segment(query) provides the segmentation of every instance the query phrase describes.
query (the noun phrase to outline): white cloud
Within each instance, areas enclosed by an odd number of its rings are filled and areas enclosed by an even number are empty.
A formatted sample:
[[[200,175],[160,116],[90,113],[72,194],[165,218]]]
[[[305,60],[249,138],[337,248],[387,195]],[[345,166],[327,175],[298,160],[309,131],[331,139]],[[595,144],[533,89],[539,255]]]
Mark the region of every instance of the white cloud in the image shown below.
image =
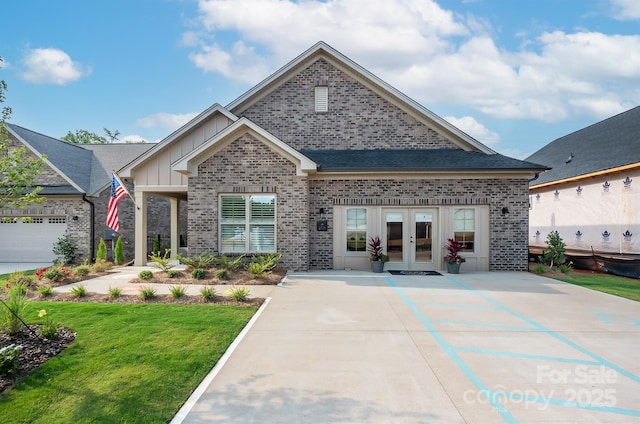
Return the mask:
[[[122,143],[148,143],[149,141],[145,139],[145,138],[139,135],[135,134],[131,134],[123,137],[117,142]]]
[[[174,114],[164,113],[156,113],[136,120],[136,125],[145,128],[150,128],[159,127],[169,131],[173,131],[185,124],[195,117],[197,113]]]
[[[444,117],[444,119],[456,127],[475,138],[475,139],[488,146],[494,145],[500,142],[500,135],[490,130],[470,116],[466,116],[459,118],[451,116]]]
[[[482,18],[456,14],[439,6],[434,0],[388,0],[372,6],[369,0],[311,0],[299,2],[280,0],[199,0],[200,28],[183,36],[183,44],[192,46],[191,61],[206,72],[218,73],[231,80],[255,84],[318,41],[325,41],[392,85],[426,105],[464,106],[492,118],[509,119],[531,119],[546,122],[559,122],[579,115],[602,119],[638,103],[640,96],[640,36],[608,34],[586,31],[565,32],[557,31],[528,36],[516,51],[499,48],[489,22]],[[625,10],[626,16],[632,16],[640,1],[611,0]]]
[[[610,0],[614,10],[614,15],[617,19],[622,20],[629,20],[640,19],[640,2],[637,0]]]
[[[90,74],[92,69],[84,67],[78,63],[71,60],[70,56],[65,52],[59,49],[53,48],[37,48],[33,49],[29,49],[23,58],[22,63],[24,70],[21,74],[21,77],[28,82],[35,83],[63,85],[70,82],[79,80],[82,77]]]

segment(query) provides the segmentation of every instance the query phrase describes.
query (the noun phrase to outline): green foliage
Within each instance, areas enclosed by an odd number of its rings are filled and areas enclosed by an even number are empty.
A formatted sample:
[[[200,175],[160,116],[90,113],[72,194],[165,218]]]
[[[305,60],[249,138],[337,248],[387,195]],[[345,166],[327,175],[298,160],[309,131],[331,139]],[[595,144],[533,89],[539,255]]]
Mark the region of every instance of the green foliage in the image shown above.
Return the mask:
[[[37,291],[40,295],[42,297],[48,297],[52,295],[53,293],[53,289],[51,285],[47,285],[45,286],[41,286],[37,287]]]
[[[101,260],[106,261],[107,259],[107,247],[105,241],[101,237],[98,247],[96,255],[96,261]]]
[[[150,286],[146,286],[146,287],[141,288],[139,293],[140,297],[144,300],[148,300],[154,298],[156,295],[156,289]]]
[[[538,275],[539,275],[543,274],[546,270],[546,268],[542,263],[538,263],[534,266],[533,271],[534,273]]]
[[[200,291],[200,293],[202,297],[205,301],[210,301],[214,299],[216,295],[216,292],[214,287],[203,287]]]
[[[98,273],[104,272],[110,269],[111,269],[111,264],[105,260],[103,259],[97,259],[95,263],[92,266],[92,268],[93,272]]]
[[[70,269],[60,265],[61,264],[57,264],[46,269],[42,275],[52,283],[59,283],[63,281],[71,275],[71,271]]]
[[[159,233],[156,238],[154,240],[152,250],[152,255],[160,256],[161,244],[161,239]]]
[[[226,269],[222,269],[220,270],[216,270],[214,273],[215,278],[221,280],[227,280],[229,277],[228,271]]]
[[[71,288],[71,295],[77,298],[81,298],[86,296],[87,295],[86,286],[82,285],[78,285]]]
[[[250,289],[245,287],[233,287],[225,291],[226,296],[227,295],[236,301],[241,302],[245,301],[247,300],[250,293]]]
[[[15,372],[16,368],[17,361],[19,353],[22,348],[23,347],[19,345],[11,344],[10,345],[0,348],[0,376],[5,377],[11,375]]]
[[[254,276],[258,277],[275,269],[278,263],[282,257],[282,253],[273,253],[273,254],[254,256],[252,258],[252,263],[248,267],[248,271]]]
[[[38,331],[40,335],[44,338],[50,338],[54,336],[57,332],[58,328],[57,324],[53,321],[47,313],[45,309],[41,309],[38,313],[38,317],[43,318],[41,317],[46,317],[44,323],[39,327]]]
[[[543,250],[543,254],[540,258],[541,263],[548,264],[551,270],[556,265],[562,265],[566,260],[565,251],[566,253],[566,245],[557,231],[552,231],[547,236],[546,242],[547,248]]]
[[[201,252],[198,256],[190,258],[191,257],[185,257],[178,255],[177,259],[189,267],[193,269],[198,269],[196,268],[205,269],[210,268],[215,260],[215,255],[209,255],[208,252]]]
[[[6,280],[7,284],[11,285],[16,284],[22,284],[28,287],[32,285],[36,277],[32,275],[25,275],[24,272],[19,271],[10,274]]]
[[[244,264],[243,259],[244,255],[239,256],[232,259],[223,254],[215,258],[216,263],[222,268],[228,271],[236,271],[242,268]]]
[[[46,199],[38,195],[43,188],[36,185],[36,181],[42,170],[46,156],[39,158],[32,155],[26,146],[22,145],[18,147],[12,144],[5,122],[11,117],[12,108],[4,106],[1,110],[0,121],[0,210],[8,207],[23,208],[31,204],[38,204]],[[4,80],[0,80],[0,104],[4,102],[7,85]],[[3,61],[0,56],[0,65]]]
[[[201,280],[205,278],[206,276],[206,270],[197,268],[199,269],[197,269],[193,270],[191,274],[194,279]]]
[[[70,131],[63,137],[60,139],[68,143],[75,144],[107,144],[117,142],[120,134],[119,130],[111,131],[104,127],[105,136],[101,136],[93,132],[82,129],[77,129],[74,134]]]
[[[58,262],[65,264],[72,263],[76,255],[77,250],[77,246],[75,242],[69,235],[70,234],[66,234],[61,237],[57,239],[53,246],[53,252],[57,257]]]
[[[122,294],[122,289],[118,287],[109,287],[108,292],[109,296],[112,298],[117,298],[121,296]]]
[[[81,265],[74,267],[72,271],[73,274],[78,276],[85,277],[90,274],[91,270],[91,267],[87,265]]]
[[[174,270],[172,269],[167,271],[167,276],[170,278],[176,278],[180,277],[181,274],[180,271]]]
[[[559,266],[560,271],[564,274],[569,274],[571,273],[573,269],[571,265],[573,265],[570,263],[568,264],[563,264]]]
[[[171,286],[169,287],[170,293],[172,298],[177,299],[178,299],[186,295],[186,288],[183,286],[178,285],[180,286]]]
[[[116,242],[114,249],[114,256],[115,256],[114,260],[116,265],[120,265],[124,264],[125,260],[123,245],[122,238],[119,236]]]
[[[18,283],[10,286],[8,292],[8,298],[5,302],[2,318],[2,327],[8,334],[12,335],[17,333],[24,327],[23,316],[26,305],[26,299],[27,287],[23,284]]]
[[[159,253],[154,252],[148,257],[152,262],[151,266],[158,268],[166,272],[175,267],[176,265],[170,257],[170,249],[165,249],[165,254],[161,257]]]
[[[143,280],[148,280],[153,278],[153,274],[152,271],[148,270],[143,270],[139,272],[138,277]]]

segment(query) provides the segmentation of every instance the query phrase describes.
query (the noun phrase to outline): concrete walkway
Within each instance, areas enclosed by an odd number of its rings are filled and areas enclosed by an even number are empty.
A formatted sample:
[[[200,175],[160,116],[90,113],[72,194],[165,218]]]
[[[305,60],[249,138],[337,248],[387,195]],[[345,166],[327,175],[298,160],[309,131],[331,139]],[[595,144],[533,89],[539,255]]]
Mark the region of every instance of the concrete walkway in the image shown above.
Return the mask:
[[[640,362],[637,353],[640,348],[640,303],[611,296],[526,273],[484,273],[435,276],[397,276],[351,272],[318,272],[289,274],[283,286],[271,288],[270,301],[231,351],[175,417],[173,423],[512,423],[567,423],[582,422],[621,423],[640,422]]]

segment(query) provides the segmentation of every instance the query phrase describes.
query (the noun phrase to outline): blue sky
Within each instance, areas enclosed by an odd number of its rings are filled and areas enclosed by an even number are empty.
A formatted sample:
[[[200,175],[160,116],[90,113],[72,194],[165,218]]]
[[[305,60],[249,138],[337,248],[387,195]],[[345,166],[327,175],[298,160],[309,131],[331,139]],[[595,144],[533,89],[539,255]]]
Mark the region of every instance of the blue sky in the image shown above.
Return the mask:
[[[158,141],[213,103],[227,104],[318,41],[324,41],[420,103],[500,153],[522,159],[554,139],[631,108],[640,104],[640,1],[632,0],[365,0],[287,1],[269,0],[120,0],[98,1],[76,0],[23,0],[4,3],[0,35],[0,54],[4,59],[0,75],[8,84],[6,104],[14,108],[11,122],[59,138],[70,130],[85,129],[102,134],[102,127],[120,131],[122,139]]]

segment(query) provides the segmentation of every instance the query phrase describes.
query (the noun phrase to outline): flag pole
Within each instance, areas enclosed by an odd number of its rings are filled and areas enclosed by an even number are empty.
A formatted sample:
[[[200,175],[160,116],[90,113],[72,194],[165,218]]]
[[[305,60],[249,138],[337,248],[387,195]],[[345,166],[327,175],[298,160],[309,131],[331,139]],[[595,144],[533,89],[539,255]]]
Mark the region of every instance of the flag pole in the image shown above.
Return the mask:
[[[135,200],[131,194],[130,194],[125,185],[120,179],[115,170],[112,169],[113,176],[114,176],[119,183],[123,188],[127,194],[131,199],[133,203],[138,210],[140,210],[140,208],[135,201]]]

